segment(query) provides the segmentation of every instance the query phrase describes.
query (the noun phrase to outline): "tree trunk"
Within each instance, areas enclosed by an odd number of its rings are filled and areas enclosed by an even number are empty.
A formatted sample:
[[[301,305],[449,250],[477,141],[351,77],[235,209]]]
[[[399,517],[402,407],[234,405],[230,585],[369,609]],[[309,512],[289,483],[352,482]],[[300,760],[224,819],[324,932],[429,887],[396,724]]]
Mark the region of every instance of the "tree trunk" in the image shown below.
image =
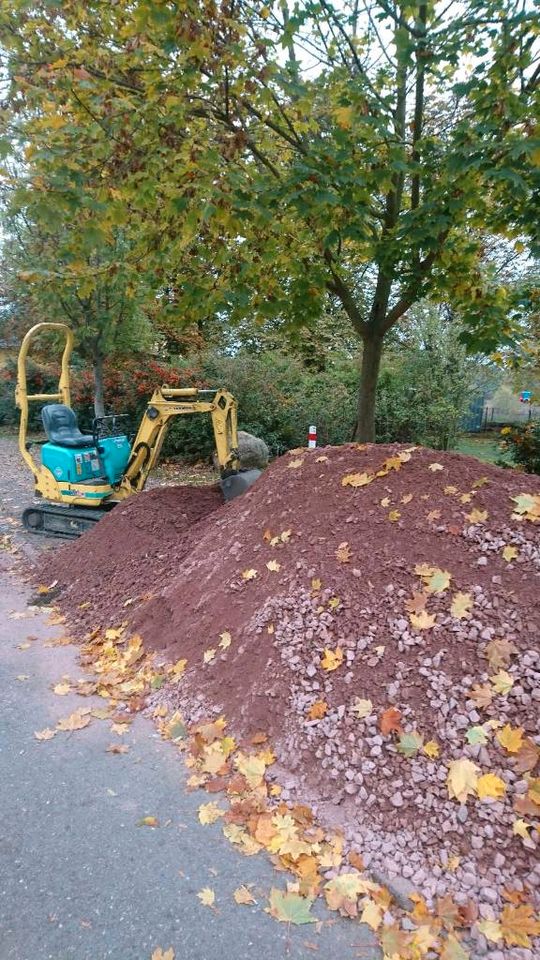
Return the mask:
[[[103,356],[99,353],[94,355],[93,367],[94,393],[94,411],[96,417],[101,417],[105,415],[104,385],[103,370]]]
[[[375,442],[375,405],[377,384],[383,345],[383,337],[379,334],[372,334],[364,339],[360,382],[359,386],[357,422],[355,434],[355,439],[361,442]]]

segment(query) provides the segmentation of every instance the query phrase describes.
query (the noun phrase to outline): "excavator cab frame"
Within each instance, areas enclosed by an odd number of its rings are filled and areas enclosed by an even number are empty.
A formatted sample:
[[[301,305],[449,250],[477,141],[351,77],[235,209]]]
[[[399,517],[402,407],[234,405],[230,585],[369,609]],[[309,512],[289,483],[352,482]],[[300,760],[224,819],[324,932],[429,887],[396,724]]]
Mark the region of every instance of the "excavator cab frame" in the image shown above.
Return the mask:
[[[240,471],[238,444],[237,407],[235,398],[225,389],[174,388],[164,385],[155,389],[142,417],[125,466],[117,479],[103,476],[72,482],[61,480],[45,464],[36,462],[30,452],[28,440],[29,403],[45,402],[62,404],[71,409],[69,364],[74,344],[73,330],[63,323],[43,322],[35,325],[25,335],[19,352],[17,384],[15,393],[16,405],[20,409],[19,450],[34,476],[36,496],[63,507],[39,506],[28,508],[22,516],[26,529],[61,536],[77,536],[101,517],[106,510],[142,490],[151,471],[156,465],[171,419],[181,415],[209,414],[211,418],[224,498],[230,499],[247,489],[258,477],[259,471]],[[47,330],[63,333],[65,340],[61,362],[61,371],[56,392],[48,394],[29,394],[27,387],[27,362],[31,346],[38,336]],[[105,452],[95,428],[93,437],[81,438],[88,441],[84,456],[96,464]]]

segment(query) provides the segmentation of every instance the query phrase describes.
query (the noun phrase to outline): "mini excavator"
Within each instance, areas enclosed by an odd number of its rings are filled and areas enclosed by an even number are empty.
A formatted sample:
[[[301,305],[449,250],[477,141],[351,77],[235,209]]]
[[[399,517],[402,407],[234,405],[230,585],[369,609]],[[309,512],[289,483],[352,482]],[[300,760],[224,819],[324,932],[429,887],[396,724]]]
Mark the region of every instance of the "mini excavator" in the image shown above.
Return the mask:
[[[79,428],[76,414],[70,404],[70,359],[74,343],[73,331],[64,323],[40,322],[27,331],[20,347],[15,400],[20,412],[19,447],[21,454],[34,476],[36,496],[47,502],[31,505],[22,513],[25,530],[50,536],[75,538],[88,529],[115,505],[142,491],[149,474],[156,464],[171,419],[182,415],[207,414],[211,417],[221,478],[220,484],[225,500],[231,500],[249,488],[261,474],[259,470],[241,470],[238,450],[237,405],[233,396],[225,389],[172,388],[164,385],[155,389],[146,407],[132,444],[123,427],[127,419],[126,414],[95,417],[91,433],[85,434]],[[31,345],[43,331],[56,331],[65,337],[57,392],[49,394],[28,394],[26,365]],[[40,413],[47,440],[34,442],[27,439],[29,402],[47,402]],[[40,463],[33,457],[30,451],[34,445],[41,445]]]

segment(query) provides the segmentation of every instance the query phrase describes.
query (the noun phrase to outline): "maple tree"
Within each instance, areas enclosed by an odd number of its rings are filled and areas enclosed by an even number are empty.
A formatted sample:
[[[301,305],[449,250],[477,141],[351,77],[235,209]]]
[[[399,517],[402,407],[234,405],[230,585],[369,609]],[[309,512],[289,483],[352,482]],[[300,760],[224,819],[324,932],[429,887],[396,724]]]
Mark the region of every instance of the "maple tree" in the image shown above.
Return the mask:
[[[134,286],[143,273],[159,291],[161,311],[182,323],[213,316],[234,324],[246,316],[280,319],[285,326],[309,324],[329,296],[338,303],[363,347],[357,436],[373,439],[375,391],[384,338],[413,303],[426,296],[451,299],[464,315],[471,345],[493,345],[507,335],[513,294],[485,268],[482,229],[514,239],[534,235],[535,219],[530,199],[539,155],[534,119],[539,76],[533,14],[512,0],[470,0],[466,4],[420,3],[409,8],[372,0],[360,11],[356,3],[307,3],[291,12],[286,7],[193,3],[181,8],[174,2],[67,3],[62,6],[21,0],[1,6],[6,71],[10,85],[5,116],[16,157],[7,174],[13,203],[38,223],[79,224],[72,234],[74,262],[81,241],[96,249],[119,230],[132,238],[121,268]],[[107,265],[109,276],[118,268],[118,260]]]

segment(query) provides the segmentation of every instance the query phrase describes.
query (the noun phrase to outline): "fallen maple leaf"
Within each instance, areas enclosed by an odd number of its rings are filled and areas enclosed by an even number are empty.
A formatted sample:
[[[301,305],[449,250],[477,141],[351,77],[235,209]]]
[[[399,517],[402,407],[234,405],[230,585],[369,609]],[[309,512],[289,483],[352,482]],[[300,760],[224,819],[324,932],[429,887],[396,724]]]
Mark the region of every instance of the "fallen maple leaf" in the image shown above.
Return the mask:
[[[487,644],[482,654],[487,657],[491,669],[495,670],[501,667],[505,667],[510,664],[512,655],[519,653],[513,642],[505,639],[494,639]]]
[[[381,905],[377,904],[371,899],[367,899],[365,902],[362,913],[360,916],[360,922],[365,923],[375,931],[380,927],[383,917],[384,909]]]
[[[397,748],[398,752],[402,753],[405,757],[410,758],[414,757],[423,744],[423,737],[415,731],[410,732],[401,732]]]
[[[232,641],[232,637],[229,631],[225,631],[220,634],[219,647],[224,650],[230,647]]]
[[[427,593],[414,592],[413,597],[406,600],[405,603],[406,610],[410,613],[418,614],[422,612],[425,608],[428,597]]]
[[[471,616],[471,610],[474,604],[474,599],[470,593],[458,592],[453,597],[450,610],[452,616],[457,619],[464,619]]]
[[[370,483],[375,479],[375,475],[364,472],[365,473],[355,473],[344,476],[341,481],[342,486],[361,487]]]
[[[296,460],[291,460],[288,464],[288,468],[293,469],[297,469],[302,466],[302,465],[304,461],[303,459],[294,459]]]
[[[212,801],[208,803],[200,805],[198,809],[198,818],[201,824],[206,825],[213,824],[220,818],[225,815],[225,811],[218,806],[216,802]]]
[[[351,706],[351,712],[359,719],[363,719],[369,716],[373,713],[373,705],[371,699],[366,699],[356,698],[355,702]]]
[[[324,654],[319,663],[323,669],[330,672],[335,670],[343,663],[344,655],[341,648],[337,647],[334,651],[325,647]]]
[[[508,562],[510,562],[515,559],[518,555],[518,549],[514,546],[506,545],[502,552],[503,559]]]
[[[440,519],[441,515],[441,511],[437,509],[431,511],[426,515],[426,519],[430,522]]]
[[[62,696],[67,695],[71,690],[70,682],[62,681],[55,684],[52,688],[53,692],[57,695]]]
[[[499,670],[497,674],[489,678],[492,684],[494,691],[505,696],[510,690],[514,684],[513,678],[506,670]]]
[[[44,730],[34,732],[34,737],[39,741],[46,741],[52,739],[56,735],[56,731],[49,728],[42,729]]]
[[[257,569],[250,568],[243,571],[241,575],[245,581],[249,581],[257,578]]]
[[[476,926],[481,934],[491,941],[497,943],[502,939],[502,932],[500,924],[496,921],[490,920],[484,920],[477,922]]]
[[[416,630],[424,630],[432,628],[436,622],[436,614],[428,614],[426,610],[422,610],[419,614],[410,614],[409,617],[411,624]]]
[[[145,826],[154,828],[159,826],[159,820],[154,816],[147,816],[137,821],[137,826]]]
[[[469,696],[472,699],[478,707],[487,707],[491,705],[493,698],[493,688],[487,684],[477,685],[470,689]]]
[[[233,892],[233,896],[236,903],[240,905],[249,905],[254,904],[257,902],[250,891],[246,885],[242,885]]]
[[[468,729],[465,736],[470,745],[485,745],[488,741],[488,735],[484,726],[478,725],[479,726],[474,726]]]
[[[508,946],[519,946],[527,949],[532,946],[530,938],[540,935],[540,921],[535,920],[533,906],[527,903],[515,906],[508,903],[501,911],[500,922],[503,938]]]
[[[440,754],[440,746],[436,741],[432,740],[424,744],[423,748],[423,752],[429,757],[433,759],[437,758]]]
[[[522,819],[518,819],[513,822],[512,831],[513,835],[521,836],[525,841],[530,841],[529,831],[533,825]]]
[[[449,765],[449,771],[447,777],[447,786],[450,799],[455,798],[461,803],[465,802],[468,796],[475,793],[479,775],[479,767],[466,757],[461,759],[451,761]]]
[[[388,514],[388,520],[391,522],[396,522],[400,519],[401,515],[400,511],[396,509],[392,509]]]
[[[316,593],[320,591],[322,586],[322,582],[320,578],[312,578],[311,583],[311,589]]]
[[[62,719],[57,722],[57,730],[70,732],[82,729],[89,725],[91,721],[91,718],[88,714],[81,711],[76,711],[68,717]]]
[[[153,951],[151,958],[151,960],[175,960],[175,953],[173,948],[171,947],[164,951],[160,946]]]
[[[339,597],[334,596],[329,599],[328,604],[329,608],[333,610],[337,609],[340,605],[341,601]]]
[[[380,505],[385,508],[389,507],[390,505],[390,499],[387,495],[386,497],[382,498],[380,502]]]
[[[465,493],[461,495],[460,495],[459,499],[462,504],[467,504],[471,502],[472,498],[472,494],[470,493]]]
[[[445,591],[449,586],[451,578],[451,574],[447,571],[444,571],[438,568],[434,568],[432,573],[426,583],[426,589],[428,593],[440,593]]]
[[[505,748],[508,753],[518,753],[523,745],[524,730],[520,727],[513,728],[510,724],[506,724],[502,729],[497,732],[496,737],[501,746]]]
[[[401,715],[400,711],[393,707],[390,707],[385,710],[381,716],[379,724],[382,734],[387,735],[393,731],[397,732],[401,732]]]
[[[481,510],[474,508],[470,513],[465,515],[471,524],[479,524],[484,522],[488,519],[489,513],[485,510]]]
[[[348,542],[345,541],[339,544],[335,554],[337,560],[341,563],[349,563],[352,555]]]
[[[325,701],[319,700],[312,704],[308,711],[308,716],[310,720],[318,720],[324,718],[328,710],[328,705]]]
[[[444,488],[444,493],[447,495],[453,495],[457,493],[458,493],[458,488],[453,485],[446,485]]]
[[[310,915],[310,910],[313,902],[313,898],[305,898],[294,892],[284,892],[276,888],[272,888],[270,893],[269,902],[270,906],[266,911],[274,918],[282,922],[287,922],[296,925],[301,925],[315,922],[316,918]]]
[[[540,758],[540,749],[531,739],[527,738],[524,741],[522,746],[514,759],[514,767],[518,773],[523,773],[533,771]]]
[[[476,784],[477,795],[481,799],[498,799],[506,794],[506,784],[501,778],[490,772],[479,777]]]
[[[540,495],[534,495],[523,493],[511,498],[516,504],[514,511],[513,517],[518,518],[523,518],[532,522],[537,522],[540,518]]]
[[[273,559],[269,561],[266,564],[267,569],[272,572],[278,572],[281,568],[281,564],[277,561]]]
[[[429,465],[428,469],[432,472],[436,472],[441,471],[445,468],[440,464],[436,462],[434,462]]]
[[[455,935],[449,934],[448,937],[444,943],[440,955],[440,960],[470,960],[470,955],[469,951],[465,950],[460,942]]]
[[[215,903],[215,893],[210,887],[205,887],[200,890],[197,895],[202,905],[209,907],[213,907]]]
[[[203,657],[203,663],[207,664],[211,663],[215,658],[216,652],[215,648],[210,648],[204,652]]]
[[[409,494],[404,494],[401,498],[400,502],[404,505],[405,505],[412,501],[413,497],[413,493],[407,493]]]

